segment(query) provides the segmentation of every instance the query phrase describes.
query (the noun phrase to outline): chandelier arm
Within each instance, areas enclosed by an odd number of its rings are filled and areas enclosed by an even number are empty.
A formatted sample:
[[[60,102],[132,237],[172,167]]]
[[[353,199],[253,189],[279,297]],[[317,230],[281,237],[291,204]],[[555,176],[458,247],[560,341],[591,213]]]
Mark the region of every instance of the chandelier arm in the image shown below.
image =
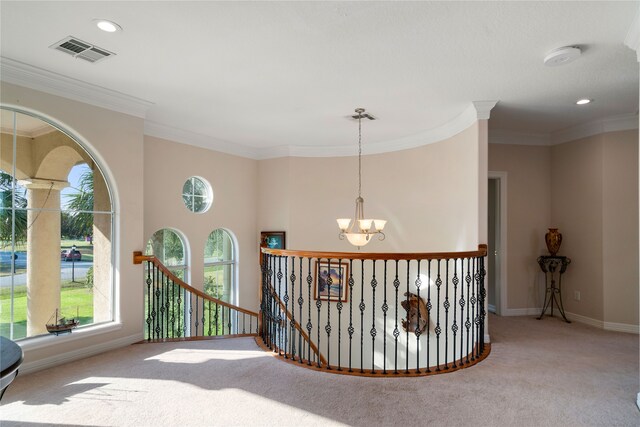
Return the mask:
[[[379,240],[381,241],[385,240],[386,236],[382,231],[378,231],[379,236],[378,237]]]

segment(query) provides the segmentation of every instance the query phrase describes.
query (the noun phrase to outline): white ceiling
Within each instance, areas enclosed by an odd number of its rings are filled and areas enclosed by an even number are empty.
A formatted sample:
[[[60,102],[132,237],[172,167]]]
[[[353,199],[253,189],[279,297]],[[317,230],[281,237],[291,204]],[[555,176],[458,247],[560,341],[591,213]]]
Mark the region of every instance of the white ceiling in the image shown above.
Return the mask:
[[[467,109],[472,101],[499,100],[491,114],[490,129],[545,134],[608,117],[638,112],[638,64],[635,52],[623,45],[640,2],[111,2],[1,1],[1,56],[154,103],[146,112],[147,123],[158,128],[184,130],[215,141],[259,149],[283,146],[335,147],[356,145],[357,126],[344,118],[356,107],[364,107],[380,120],[363,124],[364,144],[395,140],[446,126]],[[93,65],[47,47],[70,34],[118,54]],[[581,45],[584,54],[575,62],[559,67],[545,67],[542,62],[546,52],[564,45]],[[125,31],[111,34],[98,30],[91,20],[102,17],[119,23]],[[592,104],[580,108],[573,103],[583,97],[595,99]]]

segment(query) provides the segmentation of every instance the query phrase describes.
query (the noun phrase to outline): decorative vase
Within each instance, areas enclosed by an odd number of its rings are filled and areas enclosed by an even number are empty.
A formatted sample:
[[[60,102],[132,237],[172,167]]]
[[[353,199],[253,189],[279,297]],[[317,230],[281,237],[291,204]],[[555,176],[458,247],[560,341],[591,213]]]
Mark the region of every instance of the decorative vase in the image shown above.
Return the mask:
[[[558,252],[562,242],[562,235],[557,228],[549,228],[549,231],[546,233],[545,238],[546,245],[548,250],[552,256],[555,256]]]

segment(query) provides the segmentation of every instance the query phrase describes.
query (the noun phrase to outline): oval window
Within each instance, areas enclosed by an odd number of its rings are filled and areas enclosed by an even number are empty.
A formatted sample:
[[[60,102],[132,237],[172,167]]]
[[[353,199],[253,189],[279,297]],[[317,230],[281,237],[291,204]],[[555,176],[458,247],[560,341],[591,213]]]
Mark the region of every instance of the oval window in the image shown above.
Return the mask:
[[[185,206],[191,211],[195,213],[202,213],[207,211],[211,205],[213,198],[213,193],[210,185],[203,179],[199,177],[190,177],[183,186],[182,196]]]

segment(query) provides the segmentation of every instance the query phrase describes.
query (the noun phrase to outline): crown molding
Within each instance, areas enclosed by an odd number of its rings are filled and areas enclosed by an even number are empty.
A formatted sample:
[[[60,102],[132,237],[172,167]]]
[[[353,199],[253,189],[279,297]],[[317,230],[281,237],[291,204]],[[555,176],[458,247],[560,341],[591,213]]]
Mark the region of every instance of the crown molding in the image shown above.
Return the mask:
[[[638,61],[640,62],[640,5],[634,19],[628,31],[625,39],[624,44],[630,48],[636,51]]]
[[[260,159],[260,150],[250,147],[226,141],[189,131],[175,128],[165,125],[145,120],[144,125],[144,134],[150,136],[207,149],[217,151],[224,153],[252,159]]]
[[[476,111],[476,118],[479,120],[488,120],[490,117],[490,111],[494,108],[498,101],[490,100],[485,101],[473,101],[472,103]]]
[[[379,154],[415,148],[445,140],[467,129],[477,121],[488,119],[492,108],[496,105],[498,101],[472,101],[464,111],[452,120],[438,127],[409,136],[387,141],[368,143],[363,147],[363,154],[367,155],[374,154]],[[357,146],[290,146],[269,148],[260,150],[259,159],[264,159],[280,157],[341,157],[357,155]]]
[[[555,145],[584,138],[603,133],[628,130],[638,129],[638,116],[636,113],[605,118],[582,124],[558,131],[551,134],[551,145]]]
[[[611,132],[638,129],[638,120],[639,118],[637,114],[628,114],[605,118],[582,124],[548,134],[542,133],[531,133],[497,129],[489,131],[489,143],[519,145],[548,146],[556,145],[585,138],[591,136]]]
[[[154,103],[115,91],[78,80],[36,67],[5,57],[0,57],[0,72],[1,80],[10,83],[85,103],[141,118],[145,118],[147,111]]]
[[[489,143],[496,144],[524,145],[543,146],[547,146],[551,145],[551,139],[549,134],[541,133],[531,133],[497,129],[493,130],[489,129]]]

